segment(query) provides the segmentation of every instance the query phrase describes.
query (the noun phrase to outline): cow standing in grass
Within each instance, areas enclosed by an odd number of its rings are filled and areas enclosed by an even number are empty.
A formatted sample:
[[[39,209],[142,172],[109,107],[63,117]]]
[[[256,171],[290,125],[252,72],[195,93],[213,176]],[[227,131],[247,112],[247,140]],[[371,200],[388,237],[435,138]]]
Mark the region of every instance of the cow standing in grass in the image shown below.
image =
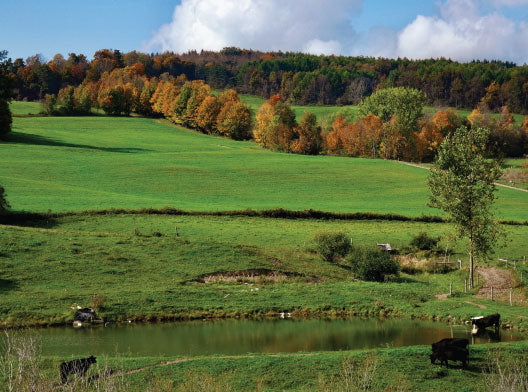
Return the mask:
[[[469,352],[466,348],[462,348],[457,346],[450,346],[446,347],[440,348],[438,350],[433,352],[430,356],[431,363],[434,364],[438,358],[441,364],[445,363],[446,367],[449,367],[448,360],[454,361],[458,361],[462,362],[463,368],[466,368],[469,361]]]

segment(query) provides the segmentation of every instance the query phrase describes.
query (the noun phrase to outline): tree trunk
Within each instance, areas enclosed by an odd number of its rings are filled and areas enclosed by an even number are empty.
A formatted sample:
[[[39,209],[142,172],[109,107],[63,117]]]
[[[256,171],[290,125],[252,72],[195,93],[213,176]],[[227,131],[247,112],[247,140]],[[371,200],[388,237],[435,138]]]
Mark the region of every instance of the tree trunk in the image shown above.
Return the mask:
[[[474,285],[474,266],[473,253],[472,249],[469,253],[469,288],[472,289],[473,289]]]

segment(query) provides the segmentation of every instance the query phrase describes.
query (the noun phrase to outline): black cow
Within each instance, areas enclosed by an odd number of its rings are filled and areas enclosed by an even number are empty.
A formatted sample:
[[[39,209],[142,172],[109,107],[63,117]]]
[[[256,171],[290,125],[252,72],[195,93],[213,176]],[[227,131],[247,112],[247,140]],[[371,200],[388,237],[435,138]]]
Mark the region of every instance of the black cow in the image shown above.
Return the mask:
[[[84,322],[93,322],[97,317],[94,310],[89,308],[81,308],[76,311],[75,315],[74,320],[76,320]]]
[[[60,374],[62,383],[65,384],[69,375],[73,374],[78,373],[83,377],[87,371],[92,363],[96,363],[96,359],[93,355],[87,358],[77,359],[67,362],[62,362],[60,366]]]
[[[440,349],[444,349],[449,347],[454,346],[467,349],[467,348],[469,344],[469,340],[464,338],[446,338],[432,344],[432,351],[434,352],[439,350]]]
[[[472,323],[474,327],[473,332],[474,333],[478,332],[478,330],[482,330],[488,327],[493,326],[494,326],[496,330],[498,330],[500,326],[500,314],[493,314],[488,316],[480,318],[474,318],[472,319]]]
[[[440,348],[436,351],[435,351],[430,355],[431,363],[434,364],[437,359],[440,360],[440,364],[445,363],[446,367],[449,367],[448,360],[454,361],[458,361],[462,362],[463,368],[466,368],[469,361],[469,351],[465,348],[454,346],[450,346],[446,348]]]

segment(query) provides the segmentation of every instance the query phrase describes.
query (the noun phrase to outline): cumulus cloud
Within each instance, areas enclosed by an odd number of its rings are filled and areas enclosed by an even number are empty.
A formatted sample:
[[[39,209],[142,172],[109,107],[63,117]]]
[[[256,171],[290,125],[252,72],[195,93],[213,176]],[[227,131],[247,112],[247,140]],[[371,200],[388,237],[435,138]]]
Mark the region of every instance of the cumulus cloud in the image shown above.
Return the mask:
[[[234,46],[261,50],[306,51],[319,54],[339,54],[349,50],[354,41],[356,34],[350,22],[351,16],[359,12],[362,0],[334,0],[330,2],[323,0],[183,0],[175,8],[172,22],[161,27],[146,46],[147,50],[171,50],[179,53],[194,49],[219,50],[227,46]]]
[[[400,57],[416,58],[445,57],[463,61],[468,61],[474,59],[497,59],[513,61],[520,63],[526,62],[528,58],[528,25],[524,22],[516,23],[497,12],[481,15],[474,0],[447,0],[440,4],[440,16],[417,16],[414,21],[399,32],[394,52]],[[502,3],[521,3],[521,0],[501,0]]]

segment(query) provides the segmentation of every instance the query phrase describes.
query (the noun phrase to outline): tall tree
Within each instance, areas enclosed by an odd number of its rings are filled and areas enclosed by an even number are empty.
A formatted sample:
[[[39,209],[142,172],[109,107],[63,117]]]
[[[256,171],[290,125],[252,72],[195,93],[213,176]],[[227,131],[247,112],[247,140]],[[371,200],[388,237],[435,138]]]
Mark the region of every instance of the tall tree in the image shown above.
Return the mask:
[[[423,116],[423,108],[426,98],[424,93],[416,89],[400,87],[379,90],[362,101],[359,106],[359,114],[363,117],[369,114],[373,114],[379,117],[385,122],[389,121],[393,117],[395,117],[399,130],[406,136],[410,136],[414,131],[418,130],[418,120]]]
[[[469,281],[471,289],[474,284],[474,263],[475,257],[484,257],[491,253],[494,244],[499,236],[498,227],[493,218],[491,207],[495,199],[495,182],[501,175],[500,162],[488,156],[487,151],[487,144],[490,137],[490,130],[486,128],[475,127],[471,128],[460,127],[453,133],[446,136],[440,147],[434,168],[431,172],[429,180],[431,206],[444,210],[449,220],[455,225],[458,236],[468,238],[467,247],[469,258]]]
[[[13,80],[9,74],[9,70],[10,60],[6,62],[7,51],[0,50],[0,140],[6,138],[11,131],[12,118],[9,103],[13,96],[13,89],[14,85]]]

